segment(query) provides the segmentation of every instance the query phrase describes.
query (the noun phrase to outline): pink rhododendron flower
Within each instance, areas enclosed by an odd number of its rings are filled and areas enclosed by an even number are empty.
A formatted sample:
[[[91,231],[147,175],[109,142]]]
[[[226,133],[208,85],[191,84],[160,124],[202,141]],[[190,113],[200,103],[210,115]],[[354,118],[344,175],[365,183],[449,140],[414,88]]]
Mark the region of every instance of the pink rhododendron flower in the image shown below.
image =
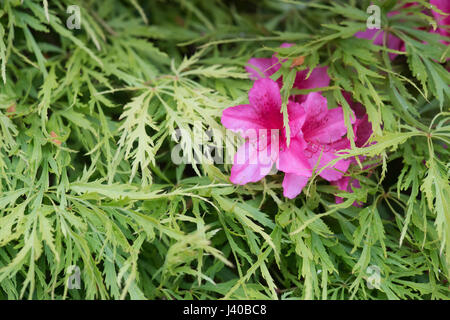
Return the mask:
[[[353,100],[351,96],[348,92],[343,92],[344,97],[356,116],[356,120],[353,125],[353,129],[354,133],[356,147],[360,148],[364,146],[369,139],[373,132],[371,123],[368,120],[368,116],[365,109],[362,104]]]
[[[221,121],[226,128],[239,133],[247,140],[238,150],[235,156],[230,179],[233,183],[242,185],[251,182],[255,182],[261,179],[271,171],[272,167],[276,163],[279,170],[287,168],[293,172],[306,175],[309,171],[309,164],[302,152],[306,145],[301,136],[297,137],[298,128],[303,123],[305,116],[302,108],[297,102],[288,102],[289,123],[291,127],[291,137],[289,149],[287,145],[282,113],[280,113],[282,102],[279,88],[276,82],[270,79],[260,79],[255,81],[254,85],[249,92],[249,104],[231,107],[224,110]]]
[[[326,98],[315,92],[308,94],[302,104],[292,101],[288,103],[289,124],[291,132],[290,143],[288,147],[281,109],[282,102],[279,87],[275,81],[263,78],[255,81],[254,85],[249,93],[249,104],[232,107],[225,109],[222,116],[222,123],[226,128],[239,133],[246,139],[245,143],[239,148],[235,156],[230,179],[235,184],[244,184],[258,181],[270,172],[274,164],[280,170],[286,173],[283,183],[284,195],[289,198],[293,198],[298,195],[306,184],[315,166],[322,168],[337,157],[335,151],[349,147],[348,141],[343,137],[347,131],[344,121],[342,108],[328,110]],[[320,175],[328,181],[332,181],[340,179],[349,166],[349,160],[340,160],[332,167],[324,169]],[[273,130],[279,133],[276,137],[272,134]]]
[[[444,27],[445,26],[450,26],[450,15],[445,16],[440,14],[436,11],[432,10],[432,13],[436,20],[438,25],[441,26],[436,30],[443,36],[450,37],[450,34],[449,29]],[[450,14],[450,0],[430,0],[430,4],[431,4],[436,7],[440,10],[445,13]],[[448,44],[448,41],[444,43]]]
[[[338,180],[333,182],[331,182],[331,184],[337,186],[339,190],[345,191],[349,193],[350,193],[354,192],[352,188],[361,188],[361,186],[358,180],[353,178],[349,176],[345,176]],[[341,197],[335,196],[335,202],[339,204],[343,202],[343,198]],[[358,202],[354,202],[352,206],[358,206],[358,207],[362,206],[362,204]]]
[[[373,44],[380,46],[383,46],[383,41],[385,32],[380,29],[368,29],[365,31],[356,32],[355,37],[363,39],[368,39],[373,41]],[[399,38],[389,33],[386,40],[386,44],[389,49],[400,51],[404,51],[404,42]],[[388,53],[391,60],[395,59],[397,55],[396,53]],[[398,14],[399,12],[395,11],[393,12],[389,12],[386,16],[392,16]]]
[[[327,73],[327,67],[318,67],[313,70],[308,78],[305,77],[308,75],[309,69],[304,70],[297,72],[293,87],[299,89],[310,89],[329,86],[330,79]],[[251,79],[255,80],[263,78],[268,78],[278,71],[281,67],[278,57],[274,54],[271,58],[251,58],[248,62],[248,66],[245,67],[250,76]],[[284,43],[279,47],[284,48],[292,46],[292,44]],[[280,87],[282,86],[282,78],[278,78],[277,82]]]
[[[248,64],[245,68],[248,73],[249,73],[252,80],[256,80],[269,77],[279,70],[281,66],[281,64],[276,54],[273,54],[271,58],[253,58],[249,59]],[[287,43],[283,43],[279,48],[287,48],[292,46],[294,44]]]
[[[360,38],[372,40],[375,45],[383,46],[384,30],[372,29],[371,30],[361,31],[356,33],[355,36],[358,38]],[[404,45],[403,41],[399,38],[391,34],[388,34],[387,41],[387,48],[399,51],[404,51]],[[392,61],[398,54],[389,52],[389,56]]]
[[[350,144],[348,140],[345,136],[347,132],[344,120],[343,111],[341,107],[329,110],[327,107],[327,99],[320,94],[315,92],[308,94],[304,102],[299,105],[305,110],[305,119],[299,131],[298,132],[306,143],[306,147],[303,152],[310,166],[308,174],[297,174],[287,167],[282,167],[286,173],[283,183],[284,196],[291,198],[296,197],[301,191],[306,184],[314,168],[318,170],[323,168],[338,157],[336,151],[349,148]],[[350,161],[344,159],[337,162],[331,167],[324,168],[319,174],[323,178],[328,181],[335,181],[341,178],[349,166]]]
[[[350,148],[350,142],[346,137],[347,129],[345,125],[343,111],[341,107],[329,110],[326,98],[317,92],[310,93],[306,95],[292,95],[287,106],[289,119],[290,135],[290,143],[288,147],[281,109],[281,100],[280,89],[283,85],[282,78],[274,81],[269,78],[281,68],[281,64],[277,56],[273,54],[271,58],[251,58],[246,69],[255,83],[249,93],[249,104],[236,106],[225,109],[222,116],[222,124],[227,128],[238,133],[246,139],[235,155],[230,179],[233,183],[242,185],[251,182],[258,181],[268,174],[275,164],[277,169],[286,173],[283,181],[284,197],[295,198],[307,183],[314,170],[322,170],[319,174],[324,180],[335,182],[340,181],[352,161],[351,159],[340,160],[329,167],[330,162],[338,158],[337,151]],[[293,87],[300,89],[310,89],[329,86],[330,80],[326,67],[314,69],[307,79],[308,70],[298,71]],[[367,140],[371,133],[371,127],[367,128],[368,120],[363,106],[356,110],[357,117],[352,117],[351,122],[354,127],[355,135],[361,137],[359,141]],[[286,43],[280,47],[288,47],[292,45]]]
[[[375,45],[383,46],[384,31],[376,29],[367,30],[365,31],[356,32],[355,36],[358,38],[362,38],[372,40]],[[440,26],[436,31],[431,30],[430,32],[435,32],[439,33],[443,36],[449,37],[450,33],[448,29],[443,26],[450,26],[450,15],[445,16],[440,14],[435,10],[431,10],[431,12]],[[388,34],[386,46],[390,49],[405,52],[405,45],[403,41],[399,38],[391,34]],[[430,4],[436,7],[443,12],[450,13],[450,0],[430,0]],[[416,2],[412,2],[404,5],[402,8],[407,8],[413,6],[420,4]],[[398,11],[388,12],[387,16],[392,16],[400,13]],[[393,60],[397,55],[396,53],[389,53],[390,60]],[[442,42],[448,45],[448,42]]]
[[[368,116],[364,108],[361,104],[354,101],[349,93],[343,92],[344,97],[354,112],[356,116],[356,120],[353,126],[354,135],[355,139],[355,145],[359,148],[364,147],[372,134],[372,126],[368,120]],[[352,188],[361,188],[359,181],[348,176],[344,176],[338,180],[330,182],[331,184],[337,186],[339,190],[350,192],[352,192]],[[336,203],[342,203],[344,200],[340,197],[336,196]],[[347,160],[352,164],[356,164],[357,162],[353,157]],[[362,204],[354,202],[354,206],[359,206]],[[371,166],[367,166],[363,168],[366,169]]]

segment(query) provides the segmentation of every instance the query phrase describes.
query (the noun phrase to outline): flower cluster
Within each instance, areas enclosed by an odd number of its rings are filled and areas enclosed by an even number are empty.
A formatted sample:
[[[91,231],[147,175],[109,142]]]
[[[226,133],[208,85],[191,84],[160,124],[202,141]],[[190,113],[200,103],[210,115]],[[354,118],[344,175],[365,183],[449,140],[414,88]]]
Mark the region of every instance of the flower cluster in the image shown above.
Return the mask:
[[[432,15],[433,15],[437,22],[438,26],[437,30],[432,32],[436,32],[445,37],[450,37],[450,32],[448,28],[449,28],[450,24],[450,1],[448,0],[430,0],[430,4],[439,9],[439,10],[447,15],[445,16],[434,10],[431,10]],[[448,46],[449,42],[445,41],[441,41]]]
[[[444,16],[432,8],[431,13],[434,17],[437,23],[438,27],[436,30],[431,30],[432,33],[438,33],[443,36],[449,37],[450,35],[448,28],[450,25],[450,15]],[[384,41],[385,33],[383,30],[373,29],[368,29],[365,31],[357,32],[354,37],[372,40],[375,45],[382,46]],[[389,49],[405,52],[405,43],[401,39],[390,33],[386,37],[386,44]],[[431,7],[437,9],[446,14],[450,14],[450,0],[430,0]],[[406,8],[418,5],[418,2],[412,2],[402,6]],[[389,17],[396,15],[400,13],[399,11],[393,11],[386,14]],[[393,60],[398,54],[391,52],[389,54],[390,59]],[[430,15],[430,12],[424,11],[424,13]],[[442,41],[445,45],[449,42]]]
[[[327,181],[335,182],[339,186],[343,186],[346,182],[340,182],[352,161],[348,159],[338,159],[337,151],[350,148],[350,141],[346,138],[347,131],[342,107],[328,109],[327,100],[321,93],[314,92],[304,95],[291,95],[287,104],[288,122],[290,130],[290,144],[288,141],[281,111],[282,101],[280,90],[283,83],[281,78],[274,82],[269,77],[279,70],[281,65],[276,55],[269,58],[253,58],[249,60],[248,72],[255,82],[248,95],[249,103],[224,109],[221,121],[226,128],[238,133],[246,140],[236,153],[230,179],[233,183],[241,185],[258,181],[268,174],[274,166],[285,174],[283,182],[284,197],[295,198],[302,190],[315,170]],[[299,89],[314,89],[328,86],[330,81],[326,67],[319,67],[311,71],[305,70],[297,72],[293,87]],[[358,146],[363,146],[373,131],[362,106],[351,103],[354,113],[350,120],[352,124]],[[335,160],[334,165],[328,165]]]

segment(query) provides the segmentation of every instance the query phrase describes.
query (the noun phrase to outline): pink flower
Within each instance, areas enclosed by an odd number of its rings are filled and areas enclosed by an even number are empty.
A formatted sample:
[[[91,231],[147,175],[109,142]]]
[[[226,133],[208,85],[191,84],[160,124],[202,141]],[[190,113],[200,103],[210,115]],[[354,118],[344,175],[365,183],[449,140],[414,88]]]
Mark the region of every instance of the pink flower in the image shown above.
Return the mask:
[[[353,125],[353,129],[355,138],[355,143],[356,147],[360,148],[364,147],[372,134],[372,126],[368,120],[368,116],[363,106],[359,103],[354,101],[349,93],[343,92],[344,97],[354,112],[356,116],[356,120]],[[344,176],[338,180],[331,182],[331,184],[337,186],[339,190],[346,191],[352,193],[352,188],[360,188],[361,186],[358,180],[352,178],[348,176]],[[343,198],[335,196],[336,203],[343,203]],[[349,159],[350,164],[356,164],[357,162],[353,157]],[[356,202],[352,205],[357,206],[361,206],[361,203],[356,203]],[[371,166],[367,166],[363,168],[366,169]],[[360,160],[363,160],[362,156]]]
[[[245,67],[246,71],[249,73],[252,80],[256,80],[269,77],[279,70],[281,66],[281,64],[276,54],[273,54],[271,58],[251,58],[248,62],[248,66]],[[279,48],[287,48],[292,46],[294,44],[288,43],[283,43]]]
[[[371,124],[368,120],[368,116],[365,109],[362,104],[353,100],[351,96],[348,92],[343,92],[344,97],[356,116],[356,120],[353,126],[356,147],[360,148],[364,146],[369,139],[372,134],[372,128]]]
[[[250,76],[251,79],[255,80],[264,78],[268,78],[278,71],[282,67],[275,53],[271,58],[251,58],[248,62],[248,66],[245,67]],[[330,79],[327,73],[327,67],[318,67],[313,70],[310,76],[306,79],[309,69],[308,69],[297,72],[293,87],[299,89],[310,89],[329,86]],[[292,44],[284,43],[279,47],[284,48],[292,46]],[[277,81],[280,88],[282,87],[282,80],[280,77]]]
[[[358,32],[354,35],[358,38],[362,38],[372,40],[375,45],[383,46],[384,31],[382,30],[374,29],[370,30],[368,29],[365,31]],[[438,13],[437,11],[431,10],[431,12],[440,26],[436,32],[443,36],[450,37],[449,29],[442,27],[450,25],[450,15],[445,16]],[[388,34],[386,46],[390,49],[405,52],[405,45],[403,41],[397,37],[391,34]],[[450,0],[430,0],[430,4],[436,7],[443,12],[450,13]],[[402,8],[406,8],[414,6],[420,4],[416,2],[412,2],[404,5]],[[392,16],[400,13],[398,11],[388,12],[387,16]],[[389,53],[390,60],[392,60],[398,55],[394,53]],[[442,42],[448,45],[448,42]]]
[[[257,182],[270,172],[275,162],[279,171],[288,167],[293,172],[306,175],[309,171],[309,164],[302,151],[305,147],[303,139],[297,137],[298,129],[305,119],[304,111],[298,103],[292,101],[288,103],[289,122],[291,130],[291,137],[289,149],[287,145],[282,113],[280,113],[282,102],[279,88],[276,82],[270,79],[258,79],[249,92],[249,104],[231,107],[224,110],[221,121],[226,128],[241,134],[242,137],[246,138],[246,142],[240,147],[235,155],[230,179],[233,183],[242,185],[251,182]]]
[[[288,148],[281,110],[281,97],[279,87],[275,81],[268,79],[260,79],[255,81],[253,88],[249,92],[249,104],[232,107],[225,109],[222,116],[222,123],[226,128],[239,133],[246,139],[244,145],[239,148],[235,156],[230,179],[235,184],[244,184],[258,181],[270,172],[274,164],[280,170],[286,173],[283,183],[284,195],[289,198],[293,198],[298,195],[306,184],[315,166],[322,168],[337,157],[335,151],[350,147],[347,139],[343,137],[347,131],[344,121],[342,108],[328,110],[326,98],[315,92],[308,94],[302,103],[290,101],[288,105],[289,124],[291,132],[290,144]],[[334,181],[340,179],[349,166],[349,160],[340,160],[333,167],[324,169],[319,175],[329,181]],[[274,131],[278,133],[279,140],[273,135]]]
[[[432,13],[435,18],[437,22],[441,27],[439,27],[437,31],[443,36],[448,37],[450,36],[450,34],[449,30],[441,26],[450,26],[450,15],[444,16],[433,10],[432,9]],[[430,0],[430,4],[431,4],[436,7],[440,10],[445,13],[450,14],[450,1],[448,0]],[[448,42],[445,43],[448,44]]]
[[[281,100],[280,89],[283,84],[281,77],[276,82],[268,78],[282,68],[278,56],[274,55],[270,58],[251,58],[246,69],[255,83],[249,94],[249,104],[232,107],[225,109],[222,116],[222,124],[227,128],[238,133],[246,139],[245,143],[239,148],[235,156],[230,179],[233,183],[242,185],[251,182],[257,182],[270,172],[274,164],[278,170],[285,172],[283,183],[284,195],[289,198],[295,198],[307,183],[314,169],[321,169],[337,158],[336,151],[349,148],[351,143],[344,137],[347,131],[344,121],[342,108],[328,110],[326,98],[316,92],[305,95],[290,96],[288,107],[290,134],[290,144],[288,148],[281,110]],[[299,89],[310,89],[329,86],[330,80],[326,67],[319,67],[314,69],[308,78],[309,69],[297,72],[293,87]],[[350,160],[340,160],[332,167],[328,167],[321,172],[320,176],[329,181],[335,181],[341,178],[349,166]],[[289,47],[293,44],[285,43],[280,47]]]
[[[353,193],[353,189],[351,188],[361,188],[360,181],[349,176],[346,176],[336,181],[332,182],[331,183],[331,184],[337,186],[339,190],[345,191],[349,193]],[[341,197],[335,196],[335,200],[336,204],[343,203],[343,198]],[[358,207],[362,207],[364,203],[355,201],[352,206]]]
[[[283,168],[286,173],[283,183],[284,192],[284,196],[291,198],[296,197],[307,183],[309,178],[312,174],[314,167],[318,171],[337,158],[336,151],[350,148],[350,143],[344,135],[348,132],[344,121],[343,111],[341,107],[329,110],[327,107],[327,99],[320,94],[314,92],[307,95],[306,100],[299,105],[305,110],[306,118],[299,132],[306,144],[306,148],[303,151],[310,166],[308,175],[298,175],[287,167]],[[331,167],[327,167],[318,174],[327,181],[334,181],[339,180],[348,169],[350,162],[349,160],[340,160]]]
[[[368,39],[373,41],[373,44],[380,46],[383,46],[383,41],[385,32],[380,29],[366,29],[366,31],[362,31],[355,33],[355,37],[363,39]],[[401,39],[389,33],[386,40],[386,44],[389,49],[400,51],[405,51],[404,47],[404,43]],[[388,53],[391,60],[395,59],[397,55],[396,53]],[[386,16],[392,16],[398,14],[399,12],[395,11],[393,12],[389,12]],[[408,4],[405,6],[409,6]]]
[[[371,30],[361,31],[356,33],[355,36],[358,38],[373,40],[373,44],[383,46],[384,30],[372,29]],[[387,48],[399,51],[404,51],[404,44],[402,40],[392,34],[388,34],[387,41]],[[389,52],[390,59],[393,60],[398,54]]]

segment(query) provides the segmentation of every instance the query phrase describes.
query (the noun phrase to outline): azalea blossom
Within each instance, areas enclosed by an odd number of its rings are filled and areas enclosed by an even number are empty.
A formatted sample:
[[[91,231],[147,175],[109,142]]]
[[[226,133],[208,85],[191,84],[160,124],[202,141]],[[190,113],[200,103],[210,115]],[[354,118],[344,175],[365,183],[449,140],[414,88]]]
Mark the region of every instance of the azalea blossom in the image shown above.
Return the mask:
[[[290,147],[287,146],[285,130],[283,126],[283,117],[280,112],[282,101],[279,87],[275,81],[265,78],[256,80],[248,95],[249,99],[249,104],[234,106],[224,110],[221,121],[224,126],[228,129],[241,134],[247,140],[236,152],[230,178],[231,182],[242,185],[251,182],[257,182],[270,172],[275,162],[278,169],[282,170],[288,167],[293,172],[300,174],[308,174],[310,166],[301,152],[305,147],[304,141],[296,136],[297,128],[304,120],[304,112],[299,104],[291,101],[288,105],[289,122],[291,129]]]
[[[308,94],[301,104],[290,100],[287,107],[289,119],[290,133],[290,144],[287,146],[286,132],[283,126],[283,116],[280,112],[282,101],[278,84],[269,78],[257,79],[249,93],[249,104],[235,106],[223,110],[222,123],[226,128],[239,133],[246,139],[245,143],[239,148],[235,156],[230,179],[233,183],[242,185],[251,182],[257,182],[270,172],[274,164],[277,169],[286,173],[283,183],[284,195],[289,198],[293,198],[299,194],[311,176],[314,168],[323,168],[331,161],[337,158],[336,151],[349,147],[348,139],[343,138],[347,131],[344,121],[342,108],[328,110],[326,98],[319,93],[315,92]],[[349,160],[340,160],[332,167],[324,169],[320,174],[325,180],[332,181],[340,179],[349,166]],[[275,139],[272,132],[279,132]]]
[[[437,30],[437,32],[446,37],[450,37],[450,32],[448,28],[444,28],[450,26],[450,2],[449,0],[430,0],[430,4],[431,4],[443,12],[449,15],[445,16],[440,14],[436,11],[432,9],[432,13],[436,20],[439,26]],[[446,45],[449,42],[445,42]]]
[[[327,67],[318,67],[313,69],[313,70],[308,78],[309,69],[302,70],[297,72],[293,87],[297,89],[310,89],[329,86],[330,78],[327,73]],[[245,67],[250,76],[251,79],[255,80],[264,78],[268,78],[278,71],[282,67],[278,57],[274,54],[271,58],[251,58],[248,62],[248,66]],[[284,43],[279,47],[284,48],[292,46],[290,43]],[[282,86],[282,78],[281,77],[276,81],[281,89]]]
[[[320,94],[314,92],[307,95],[304,102],[300,104],[305,113],[305,118],[299,131],[298,132],[307,145],[302,152],[310,166],[308,175],[302,174],[298,174],[288,170],[283,170],[286,174],[283,182],[284,196],[291,198],[296,197],[307,183],[314,169],[321,172],[318,174],[327,181],[335,181],[340,179],[348,169],[350,161],[346,159],[342,159],[338,161],[331,167],[326,167],[332,161],[340,157],[335,153],[339,150],[350,148],[350,143],[346,137],[347,129],[345,125],[343,111],[341,107],[333,109],[328,109],[327,104],[327,99]],[[354,123],[354,118],[350,123]]]
[[[362,188],[358,179],[355,179],[349,176],[345,176],[338,180],[331,183],[333,185],[337,186],[339,190],[345,191],[349,193],[353,193],[353,188]],[[335,202],[338,204],[343,202],[343,198],[338,196],[335,196]],[[353,205],[356,206],[362,206],[362,204],[358,202],[354,202]]]
[[[343,95],[347,102],[354,112],[356,119],[355,123],[353,125],[353,131],[355,139],[355,146],[359,148],[364,147],[372,134],[372,126],[368,120],[368,116],[366,112],[364,107],[359,103],[354,101],[349,93],[343,91]],[[352,188],[360,188],[361,186],[358,180],[350,177],[351,176],[344,176],[338,180],[330,182],[331,184],[337,186],[339,190],[345,191],[350,193],[353,192]],[[357,164],[356,158],[349,158],[348,161],[352,164]],[[342,203],[343,199],[341,197],[335,196],[336,203]],[[360,206],[360,203],[354,203],[355,206]],[[366,169],[371,166],[367,166],[363,168]],[[361,159],[365,159],[362,156]]]
[[[342,159],[330,166],[330,162],[338,158],[337,151],[350,148],[350,142],[346,137],[347,130],[342,108],[328,109],[326,98],[317,92],[290,97],[287,107],[290,131],[290,143],[288,147],[281,109],[281,100],[280,89],[283,84],[281,77],[276,82],[268,78],[282,68],[278,56],[274,55],[270,58],[251,58],[246,69],[255,83],[249,93],[249,104],[231,107],[223,110],[222,123],[228,129],[238,133],[245,139],[245,143],[236,152],[230,178],[231,182],[241,185],[258,181],[268,174],[274,166],[285,173],[283,182],[284,196],[294,198],[300,193],[315,170],[327,181],[340,183],[353,159]],[[298,71],[293,87],[300,89],[310,89],[328,86],[330,81],[326,67],[314,68],[307,79],[308,70]],[[351,118],[357,144],[362,146],[372,133],[364,108],[355,106],[354,111],[356,115]],[[284,44],[280,47],[288,47],[292,44]]]
[[[355,37],[359,38],[372,40],[375,45],[383,46],[384,32],[383,30],[371,29],[370,30],[362,31],[355,33]],[[399,38],[389,33],[387,37],[387,48],[399,51],[404,51],[404,42]],[[398,54],[389,52],[389,56],[392,61]]]
[[[363,39],[367,39],[372,40],[375,45],[383,46],[383,42],[385,31],[378,29],[368,29],[365,31],[356,32],[355,37]],[[436,32],[444,36],[449,37],[450,35],[449,29],[445,27],[450,25],[450,15],[445,16],[440,14],[436,11],[432,9],[431,12],[435,18],[439,28],[435,31],[429,31],[432,32]],[[405,52],[405,43],[399,38],[389,33],[386,41],[387,48],[403,52]],[[430,4],[437,8],[443,12],[449,14],[450,12],[450,0],[430,0]],[[412,2],[404,5],[402,8],[406,8],[420,4],[417,2]],[[394,11],[387,14],[388,17],[393,16],[399,14],[399,11]],[[389,56],[392,61],[397,55],[396,53],[391,53],[390,51]],[[441,41],[445,44],[448,44],[448,42]]]
[[[342,92],[343,96],[356,116],[356,120],[353,125],[354,134],[356,147],[360,148],[364,146],[369,139],[373,132],[371,123],[369,122],[367,113],[365,109],[362,104],[353,100],[350,93],[346,92]]]
[[[356,32],[355,37],[362,39],[368,39],[373,41],[373,44],[380,46],[383,46],[383,44],[385,33],[382,29],[368,29],[365,31]],[[399,51],[405,51],[404,44],[403,40],[389,33],[387,34],[386,44],[387,48]],[[398,54],[389,52],[389,56],[392,61]],[[398,14],[400,12],[394,11],[387,14],[388,17]]]

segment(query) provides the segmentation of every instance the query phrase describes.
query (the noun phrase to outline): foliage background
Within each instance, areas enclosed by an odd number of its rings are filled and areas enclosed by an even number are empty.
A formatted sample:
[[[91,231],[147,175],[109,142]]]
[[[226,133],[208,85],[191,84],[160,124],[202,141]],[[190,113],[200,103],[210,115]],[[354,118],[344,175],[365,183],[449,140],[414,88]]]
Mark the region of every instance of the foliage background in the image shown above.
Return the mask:
[[[421,12],[427,1],[388,19],[383,14],[382,27],[405,41],[406,52],[390,62],[385,49],[353,36],[355,32],[365,30],[369,1],[266,1],[139,0],[77,1],[82,13],[82,30],[66,29],[67,9],[74,1],[0,0],[0,298],[61,299],[431,299],[449,299],[450,229],[448,166],[450,129],[448,108],[450,99],[448,64],[449,51],[439,36],[428,32],[435,20]],[[224,108],[245,102],[251,83],[243,68],[250,57],[269,57],[275,52],[287,59],[278,75],[288,76],[293,58],[305,56],[304,68],[327,64],[332,83],[325,93],[331,107],[342,104],[347,113],[349,109],[339,92],[346,90],[365,106],[374,129],[376,144],[362,150],[354,148],[351,155],[363,154],[377,166],[369,170],[353,167],[350,174],[360,180],[362,187],[351,193],[339,192],[345,200],[340,206],[333,203],[337,189],[317,178],[294,200],[283,199],[280,174],[267,177],[261,182],[239,187],[229,184],[229,165],[175,165],[171,160],[174,130],[179,127],[194,135],[193,123],[200,123],[202,127],[223,130],[219,119]],[[81,268],[82,290],[67,290],[68,269],[73,264]],[[379,266],[382,280],[379,289],[367,288],[368,266]],[[385,13],[400,8],[406,1],[375,1]],[[291,48],[277,49],[283,41],[297,44]],[[366,202],[363,208],[351,206],[355,200]],[[287,98],[291,89],[287,85],[282,91]]]

